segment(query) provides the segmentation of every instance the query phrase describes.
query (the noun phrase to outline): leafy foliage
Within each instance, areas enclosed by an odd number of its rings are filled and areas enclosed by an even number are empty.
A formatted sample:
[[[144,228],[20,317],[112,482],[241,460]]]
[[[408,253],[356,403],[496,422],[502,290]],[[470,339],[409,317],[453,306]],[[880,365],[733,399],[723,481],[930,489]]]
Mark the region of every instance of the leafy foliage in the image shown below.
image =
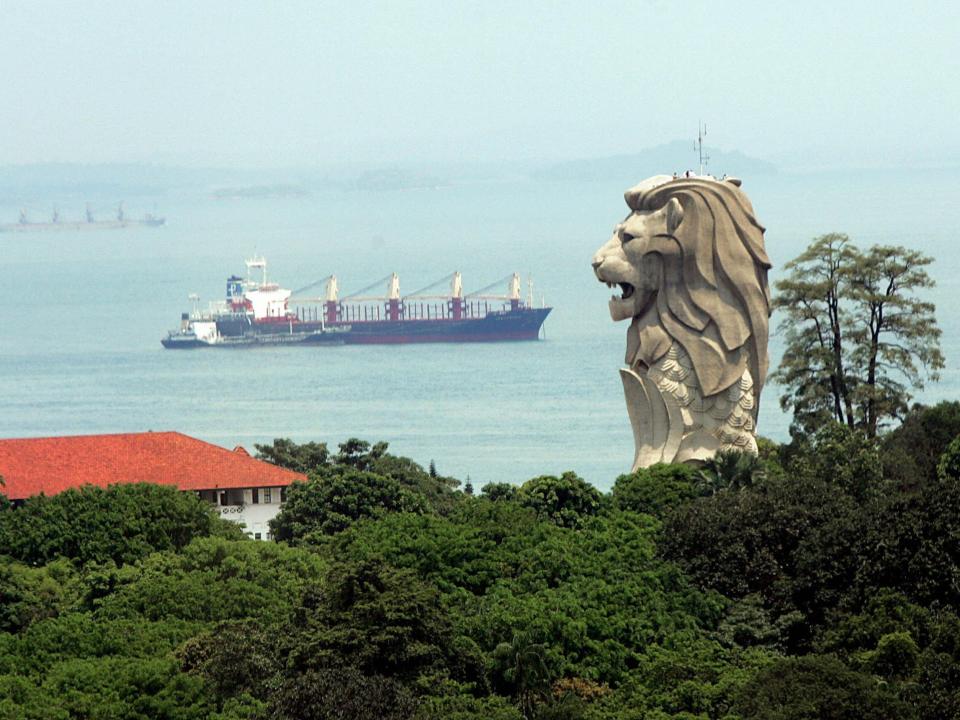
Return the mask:
[[[771,720],[859,720],[864,717],[909,719],[915,716],[911,707],[887,688],[868,675],[850,670],[839,660],[826,656],[812,655],[798,658],[785,658],[775,662],[760,672],[741,689],[736,708],[744,719]]]
[[[600,507],[601,497],[600,493],[573,472],[564,472],[560,478],[553,476],[541,476],[528,481],[520,488],[517,497],[520,504],[534,509],[539,516],[563,527],[578,527],[583,523],[584,519],[597,513]]]
[[[391,512],[424,512],[427,506],[424,498],[406,489],[393,478],[364,470],[348,469],[315,476],[305,483],[295,483],[288,487],[286,502],[278,515],[270,522],[271,532],[277,540],[298,544],[313,535],[333,535],[346,529],[353,523],[363,518],[379,517]]]
[[[916,405],[905,417],[899,426],[881,438],[880,447],[885,474],[902,489],[915,489],[924,483],[936,480],[938,462],[948,446],[960,433],[960,402],[940,402],[932,407]]]
[[[372,718],[387,720],[408,720],[416,707],[415,699],[403,684],[390,678],[365,675],[352,667],[311,671],[291,678],[283,683],[271,699],[268,716],[273,720],[366,720]]]
[[[254,542],[230,533],[191,496],[142,490],[143,510],[117,488],[81,496],[82,516],[94,523],[88,538],[62,514],[54,497],[0,509],[0,528],[18,555],[0,557],[0,719],[163,718],[174,720],[277,720],[375,717],[420,720],[588,720],[800,718],[948,718],[960,716],[960,476],[960,447],[946,431],[914,444],[911,439],[955,415],[951,406],[915,410],[893,440],[834,422],[783,447],[764,440],[759,459],[731,453],[699,468],[660,465],[618,478],[611,493],[603,495],[572,473],[534,478],[521,488],[491,483],[476,497],[381,445],[349,440],[333,455],[324,446],[277,440],[260,453],[310,471],[310,481],[292,487],[276,527],[282,542]],[[904,467],[922,468],[923,480],[904,482]],[[99,507],[121,532],[94,521]]]
[[[270,445],[262,444],[255,444],[258,459],[305,474],[319,470],[327,465],[330,457],[326,443],[310,442],[303,444],[297,444],[287,438],[276,438]]]
[[[658,464],[647,468],[641,469],[631,474],[619,476],[614,484],[612,495],[614,505],[622,510],[660,515],[670,509],[681,505],[702,494],[697,486],[697,473],[692,467],[685,465]]]
[[[82,563],[112,561],[118,565],[133,562],[155,551],[183,548],[194,538],[219,533],[238,537],[237,526],[218,520],[208,505],[189,493],[181,493],[174,488],[143,483],[110,486],[106,489],[90,486],[79,489],[71,489],[51,497],[41,495],[27,499],[21,507],[0,509],[0,545],[9,556],[30,564],[41,564],[63,557]]]
[[[862,252],[844,234],[833,233],[818,237],[800,256],[784,265],[789,274],[777,282],[774,308],[784,313],[779,327],[787,342],[782,362],[771,378],[786,388],[780,404],[794,413],[794,429],[808,433],[831,419],[863,430],[873,438],[885,421],[902,417],[907,408],[912,388],[923,389],[925,379],[936,380],[944,364],[933,305],[913,295],[935,285],[924,268],[933,260],[922,253],[897,246],[874,246]]]

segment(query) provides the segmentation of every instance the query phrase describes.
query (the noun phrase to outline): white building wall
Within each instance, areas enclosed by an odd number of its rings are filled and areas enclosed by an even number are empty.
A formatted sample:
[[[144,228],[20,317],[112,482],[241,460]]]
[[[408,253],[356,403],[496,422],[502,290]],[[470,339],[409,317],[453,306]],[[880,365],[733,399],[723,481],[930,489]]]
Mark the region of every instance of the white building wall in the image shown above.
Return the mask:
[[[281,509],[280,496],[282,490],[278,487],[269,488],[271,497],[269,503],[265,502],[265,488],[257,488],[259,503],[253,503],[253,490],[243,490],[243,504],[237,504],[219,505],[219,492],[218,490],[216,509],[222,518],[231,521],[244,524],[244,532],[252,538],[264,540],[269,539],[269,521],[277,515]]]

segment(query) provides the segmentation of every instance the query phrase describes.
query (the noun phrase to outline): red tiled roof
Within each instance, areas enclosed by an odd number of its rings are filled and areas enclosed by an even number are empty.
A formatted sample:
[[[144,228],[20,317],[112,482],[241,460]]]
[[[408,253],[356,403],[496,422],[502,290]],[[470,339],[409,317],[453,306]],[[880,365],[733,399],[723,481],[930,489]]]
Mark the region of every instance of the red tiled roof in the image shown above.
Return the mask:
[[[0,492],[13,501],[42,493],[49,495],[88,484],[102,487],[117,483],[146,482],[174,486],[182,490],[204,490],[224,488],[276,487],[307,479],[303,475],[176,432],[147,432],[122,434],[13,439],[0,439],[0,475],[5,483]]]

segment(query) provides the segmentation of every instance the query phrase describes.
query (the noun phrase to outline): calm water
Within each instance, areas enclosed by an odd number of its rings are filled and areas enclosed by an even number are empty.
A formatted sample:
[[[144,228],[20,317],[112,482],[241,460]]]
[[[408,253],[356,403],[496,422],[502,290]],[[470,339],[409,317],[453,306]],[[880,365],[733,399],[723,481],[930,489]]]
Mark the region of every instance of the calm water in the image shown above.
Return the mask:
[[[625,212],[620,185],[516,182],[403,192],[325,192],[301,198],[217,202],[194,192],[126,200],[133,209],[158,207],[168,218],[167,228],[0,236],[0,302],[0,437],[174,429],[229,447],[267,441],[279,436],[336,443],[350,436],[389,441],[393,450],[479,485],[492,481],[520,482],[535,475],[572,469],[605,489],[632,460],[632,440],[616,371],[622,362],[626,325],[610,323],[605,305],[610,292],[592,279],[589,257]],[[163,351],[158,340],[188,307],[187,294],[197,291],[204,300],[221,298],[226,275],[243,271],[243,259],[255,251],[268,257],[272,278],[294,289],[336,271],[346,293],[396,269],[406,292],[460,269],[468,292],[515,270],[534,274],[536,298],[554,306],[541,343],[263,349],[180,352]],[[936,258],[934,292],[948,365],[942,380],[920,396],[926,401],[960,397],[958,300],[960,172],[761,177],[744,184],[765,227],[768,251],[777,267],[799,253],[813,236],[834,230],[847,232],[859,243],[898,243],[921,249]],[[777,388],[769,386],[762,400],[760,432],[777,439],[786,438],[789,419],[777,408]],[[80,215],[84,197],[60,202],[65,214]],[[17,208],[0,205],[1,220],[14,221]],[[778,340],[773,338],[772,360],[779,361]]]

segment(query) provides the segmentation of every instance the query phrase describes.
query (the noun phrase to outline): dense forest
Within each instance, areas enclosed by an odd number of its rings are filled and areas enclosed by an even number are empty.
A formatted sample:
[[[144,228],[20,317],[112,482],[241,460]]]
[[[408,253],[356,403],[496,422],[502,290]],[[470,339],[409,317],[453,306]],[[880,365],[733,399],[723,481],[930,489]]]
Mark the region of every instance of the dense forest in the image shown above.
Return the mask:
[[[193,495],[144,484],[81,489],[0,509],[0,719],[199,720],[441,719],[448,720],[733,718],[960,718],[960,402],[913,408],[897,429],[875,438],[837,422],[783,446],[763,441],[759,458],[724,454],[702,469],[663,465],[620,477],[605,495],[572,473],[474,489],[388,452],[387,445],[348,440],[335,453],[319,442],[300,445],[282,439],[258,448],[262,459],[309,473],[309,482],[294,485],[272,528],[275,542],[252,542]]]

